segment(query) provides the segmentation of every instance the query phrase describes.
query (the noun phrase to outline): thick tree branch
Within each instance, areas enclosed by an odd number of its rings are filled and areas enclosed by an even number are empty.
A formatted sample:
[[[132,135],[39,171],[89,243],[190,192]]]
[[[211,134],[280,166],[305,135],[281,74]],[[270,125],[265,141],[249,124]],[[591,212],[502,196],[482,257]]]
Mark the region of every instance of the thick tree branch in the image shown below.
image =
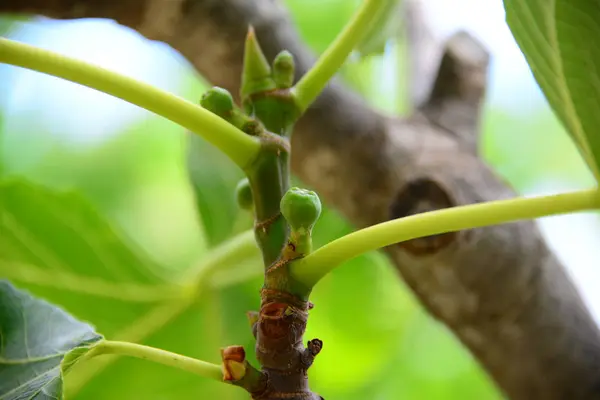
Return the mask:
[[[409,67],[408,92],[412,104],[417,107],[423,104],[429,96],[433,82],[437,72],[443,49],[443,43],[440,42],[440,38],[436,37],[426,22],[423,0],[402,0],[402,10],[404,14],[403,20],[405,27],[405,33],[407,37],[407,48],[409,57],[408,62]]]
[[[482,100],[485,90],[489,57],[485,49],[472,37],[465,33],[461,32],[452,37],[447,43],[443,55],[437,77],[434,82],[430,95],[427,100],[419,109],[424,113],[431,122],[454,136],[475,154],[477,153],[477,147]]]
[[[565,270],[548,248],[534,222],[521,222],[422,239],[389,248],[388,252],[401,274],[431,313],[449,326],[478,359],[508,396],[514,399],[600,399],[600,336],[597,328]],[[325,200],[339,209],[357,226],[363,227],[389,219],[437,208],[510,197],[515,195],[473,151],[487,67],[487,54],[469,35],[461,34],[452,38],[446,47],[436,82],[429,97],[413,116],[401,119],[384,117],[372,110],[355,94],[337,84],[331,84],[297,126],[293,138],[293,170],[306,182],[316,188]],[[297,59],[297,72],[304,73],[314,60],[301,43],[281,5],[272,0],[125,0],[118,2],[99,0],[1,0],[0,12],[28,12],[60,18],[104,17],[114,19],[137,30],[150,39],[165,41],[184,55],[199,72],[215,84],[237,93],[242,63],[243,40],[248,25],[252,23],[269,60],[281,49],[289,49]]]
[[[426,21],[423,6],[423,0],[404,0],[403,5],[405,20],[410,71],[410,85],[409,92],[413,105],[425,114],[432,123],[454,135],[475,153],[477,152],[481,103],[485,92],[489,55],[482,45],[467,33],[460,32],[453,36],[444,46],[431,30]]]

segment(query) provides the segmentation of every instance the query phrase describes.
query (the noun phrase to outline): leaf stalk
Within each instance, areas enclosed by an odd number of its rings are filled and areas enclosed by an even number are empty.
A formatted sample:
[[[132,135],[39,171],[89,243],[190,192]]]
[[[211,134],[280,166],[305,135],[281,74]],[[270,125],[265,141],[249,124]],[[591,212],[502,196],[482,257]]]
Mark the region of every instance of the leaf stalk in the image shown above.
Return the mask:
[[[293,263],[290,268],[291,276],[311,289],[328,273],[341,264],[364,253],[397,243],[428,236],[518,221],[600,208],[600,189],[595,189],[552,195],[527,198],[516,198],[462,206],[427,212],[385,222],[348,234],[321,247],[304,258]]]
[[[94,65],[32,46],[0,37],[0,62],[33,70],[83,85],[121,99],[162,116],[200,135],[221,150],[243,170],[254,161],[260,149],[260,144],[257,139],[244,133],[221,118],[199,106],[173,94],[136,80]]]

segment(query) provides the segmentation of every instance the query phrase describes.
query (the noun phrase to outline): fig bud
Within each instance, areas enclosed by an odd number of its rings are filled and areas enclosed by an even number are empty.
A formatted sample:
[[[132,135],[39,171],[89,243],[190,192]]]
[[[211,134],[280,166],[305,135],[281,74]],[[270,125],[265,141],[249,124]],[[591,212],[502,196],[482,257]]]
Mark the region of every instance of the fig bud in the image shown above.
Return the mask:
[[[283,50],[276,56],[273,62],[273,78],[278,88],[288,88],[292,87],[294,79],[294,74],[295,66],[294,59],[291,53],[287,50]]]
[[[241,209],[248,210],[252,210],[253,204],[253,198],[251,188],[248,179],[244,178],[237,184],[236,191],[236,199],[238,204]]]
[[[310,232],[320,215],[321,211],[321,203],[317,194],[313,191],[295,187],[291,187],[281,199],[280,208],[281,212],[293,231],[303,231]]]
[[[200,105],[204,108],[221,117],[227,119],[232,113],[234,109],[234,102],[230,93],[225,89],[218,87],[214,87],[205,92],[200,101]]]

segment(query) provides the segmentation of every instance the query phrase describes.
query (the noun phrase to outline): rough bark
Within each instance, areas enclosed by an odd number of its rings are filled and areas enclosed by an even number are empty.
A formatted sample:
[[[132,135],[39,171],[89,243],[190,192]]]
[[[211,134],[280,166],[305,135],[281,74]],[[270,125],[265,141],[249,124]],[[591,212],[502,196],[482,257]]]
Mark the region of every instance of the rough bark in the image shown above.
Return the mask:
[[[417,240],[391,247],[387,251],[402,276],[431,314],[449,326],[456,335],[473,353],[502,390],[512,399],[600,399],[600,333],[565,270],[547,246],[534,222],[525,221]],[[485,89],[487,53],[474,39],[465,34],[457,34],[446,44],[437,77],[427,98],[408,118],[386,117],[369,108],[357,95],[335,82],[329,86],[298,124],[293,135],[292,170],[359,228],[386,220],[433,209],[511,197],[515,194],[477,155],[478,120]],[[242,63],[243,42],[248,25],[252,24],[269,60],[281,49],[289,49],[297,59],[297,74],[310,68],[313,58],[301,42],[283,7],[274,0],[125,0],[118,2],[99,0],[0,0],[0,12],[26,12],[58,18],[111,18],[138,31],[149,39],[164,41],[184,55],[199,72],[213,83],[237,94]]]

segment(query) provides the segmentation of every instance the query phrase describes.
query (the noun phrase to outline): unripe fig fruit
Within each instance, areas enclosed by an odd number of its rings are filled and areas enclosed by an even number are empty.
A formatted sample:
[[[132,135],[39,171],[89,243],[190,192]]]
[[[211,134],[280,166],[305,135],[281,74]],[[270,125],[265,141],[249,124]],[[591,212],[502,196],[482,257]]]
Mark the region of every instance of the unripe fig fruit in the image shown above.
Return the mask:
[[[321,203],[317,194],[313,191],[295,187],[291,187],[281,199],[280,208],[281,212],[293,231],[302,231],[300,230],[310,231],[319,217],[321,212]]]
[[[214,87],[205,92],[200,101],[200,105],[204,108],[221,117],[227,119],[232,113],[234,109],[234,102],[230,93],[225,89],[218,87]]]
[[[245,210],[251,210],[253,206],[253,198],[251,188],[248,179],[244,178],[237,184],[236,191],[236,199],[239,207]]]

